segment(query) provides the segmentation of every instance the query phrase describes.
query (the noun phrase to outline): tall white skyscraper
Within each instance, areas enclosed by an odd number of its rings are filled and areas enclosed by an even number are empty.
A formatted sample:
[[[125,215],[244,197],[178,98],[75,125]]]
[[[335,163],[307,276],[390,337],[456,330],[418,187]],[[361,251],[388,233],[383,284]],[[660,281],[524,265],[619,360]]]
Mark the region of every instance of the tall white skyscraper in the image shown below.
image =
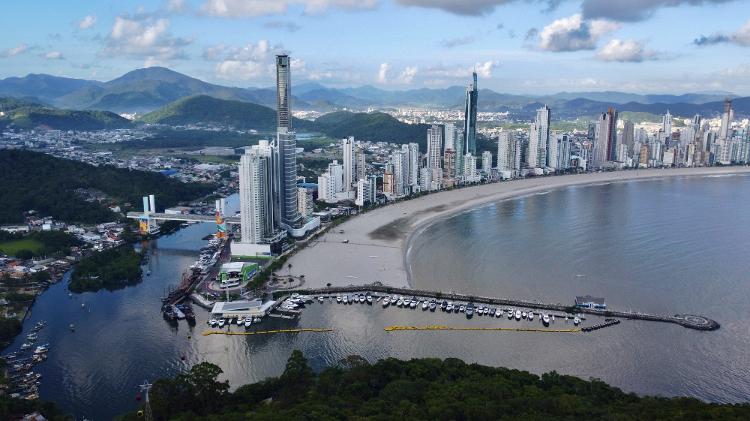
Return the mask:
[[[551,110],[546,105],[537,110],[535,122],[533,124],[533,130],[530,131],[530,145],[532,141],[531,135],[534,134],[534,141],[536,149],[536,163],[535,167],[549,166],[549,159],[547,152],[551,145],[550,142],[550,126]]]
[[[719,140],[724,140],[729,138],[729,131],[733,117],[732,103],[731,99],[727,98],[724,103],[724,108],[721,119],[721,124],[719,134]]]
[[[361,147],[357,147],[355,153],[355,171],[356,175],[355,176],[356,180],[365,179],[366,177],[366,157],[364,152]]]
[[[533,122],[529,127],[529,137],[528,146],[526,149],[525,163],[528,168],[535,168],[539,166],[538,159],[539,137],[539,133],[537,125]]]
[[[517,143],[515,133],[505,131],[499,134],[498,141],[497,164],[498,171],[508,171],[514,174],[518,169],[516,162],[516,157]]]
[[[476,157],[470,153],[464,154],[464,176],[468,181],[472,181],[473,178],[476,177],[477,171],[477,164]]]
[[[442,154],[443,150],[442,146],[445,127],[434,123],[430,128],[427,129],[427,168],[433,169],[436,168],[441,168]]]
[[[672,116],[668,110],[666,114],[662,117],[662,126],[661,130],[663,134],[664,138],[668,139],[671,138],[672,130]]]
[[[444,151],[449,149],[456,150],[456,143],[458,136],[457,129],[453,123],[446,123],[444,126]]]
[[[492,153],[489,151],[484,151],[482,154],[482,171],[485,175],[489,175],[491,173],[492,163]]]
[[[342,148],[343,184],[344,191],[351,191],[355,182],[355,171],[354,142],[354,138],[350,136],[350,137],[342,139],[341,144]]]
[[[262,242],[266,234],[265,230],[267,219],[272,217],[272,209],[268,209],[266,201],[271,184],[268,174],[269,159],[254,151],[241,155],[239,167],[239,189],[241,209],[241,242],[247,244],[257,244]]]
[[[406,160],[404,168],[405,176],[404,183],[405,187],[404,194],[410,194],[417,191],[419,186],[418,182],[419,180],[419,160],[420,162],[419,145],[416,143],[410,143],[407,145],[402,145],[402,150],[404,151]]]

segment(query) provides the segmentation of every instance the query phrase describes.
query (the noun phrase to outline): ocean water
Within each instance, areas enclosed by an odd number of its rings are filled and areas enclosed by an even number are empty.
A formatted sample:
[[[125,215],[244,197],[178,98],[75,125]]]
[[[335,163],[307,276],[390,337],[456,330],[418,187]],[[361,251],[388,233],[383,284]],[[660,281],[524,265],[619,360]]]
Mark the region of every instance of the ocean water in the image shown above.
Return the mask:
[[[233,387],[280,374],[293,349],[301,349],[316,370],[333,364],[350,355],[360,355],[372,361],[382,358],[457,357],[471,362],[522,369],[538,373],[554,370],[562,373],[599,378],[627,391],[663,395],[685,395],[718,402],[750,401],[750,282],[748,278],[750,239],[750,176],[690,177],[567,188],[484,206],[437,222],[414,237],[409,255],[413,287],[565,303],[571,303],[575,295],[588,294],[605,296],[610,307],[662,313],[697,313],[716,319],[723,326],[716,332],[697,332],[670,324],[630,321],[589,334],[517,332],[386,332],[382,328],[392,325],[430,325],[505,327],[540,327],[540,322],[514,321],[425,312],[421,310],[383,309],[380,303],[343,305],[328,301],[309,305],[298,320],[267,320],[253,329],[306,327],[331,328],[334,332],[243,336],[203,335],[207,313],[196,306],[198,324],[171,326],[162,319],[159,308],[164,289],[179,280],[181,272],[194,261],[211,224],[194,225],[145,245],[152,251],[146,268],[152,272],[139,285],[117,291],[68,295],[64,281],[52,287],[38,299],[25,326],[26,331],[39,319],[50,323],[40,334],[39,343],[50,342],[49,359],[34,368],[42,374],[41,398],[55,401],[70,414],[95,420],[108,420],[139,405],[135,398],[140,383],[181,372],[200,360],[218,364]],[[23,341],[22,335],[5,352],[17,349]],[[558,318],[555,328],[571,327]]]

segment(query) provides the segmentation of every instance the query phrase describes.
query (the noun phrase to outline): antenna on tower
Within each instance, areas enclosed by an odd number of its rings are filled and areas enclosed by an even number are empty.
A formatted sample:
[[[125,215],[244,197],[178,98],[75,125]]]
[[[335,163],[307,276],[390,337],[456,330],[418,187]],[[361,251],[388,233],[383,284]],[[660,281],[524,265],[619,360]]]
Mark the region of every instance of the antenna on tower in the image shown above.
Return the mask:
[[[138,412],[138,416],[145,416],[145,421],[153,421],[153,416],[152,411],[150,405],[149,396],[149,392],[153,385],[144,380],[144,383],[141,385],[139,385],[140,391],[145,395],[144,402],[144,409]]]

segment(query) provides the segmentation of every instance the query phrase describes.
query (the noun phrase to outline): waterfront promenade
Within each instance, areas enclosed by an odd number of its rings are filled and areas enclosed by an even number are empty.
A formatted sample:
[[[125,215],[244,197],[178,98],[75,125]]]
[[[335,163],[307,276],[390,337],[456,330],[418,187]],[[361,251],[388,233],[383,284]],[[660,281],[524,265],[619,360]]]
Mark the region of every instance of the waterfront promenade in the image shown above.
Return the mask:
[[[456,213],[470,210],[485,204],[565,187],[668,177],[726,175],[742,173],[750,175],[750,167],[711,167],[707,168],[651,169],[531,178],[494,183],[436,193],[382,207],[352,218],[313,241],[289,259],[292,275],[305,275],[305,288],[320,288],[330,284],[334,286],[365,285],[376,282],[393,287],[409,287],[408,248],[411,237],[430,224]]]

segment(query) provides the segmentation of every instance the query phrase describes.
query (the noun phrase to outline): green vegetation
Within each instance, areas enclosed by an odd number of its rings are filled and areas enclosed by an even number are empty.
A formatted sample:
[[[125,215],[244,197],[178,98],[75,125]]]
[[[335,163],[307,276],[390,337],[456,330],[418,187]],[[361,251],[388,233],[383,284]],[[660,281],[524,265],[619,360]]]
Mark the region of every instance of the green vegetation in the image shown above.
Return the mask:
[[[164,129],[159,131],[153,136],[148,139],[124,142],[107,146],[123,150],[136,149],[155,149],[182,148],[190,150],[195,150],[210,146],[232,147],[235,148],[257,144],[259,139],[264,137],[261,135],[243,135],[230,131],[185,130]]]
[[[493,419],[587,419],[639,420],[662,419],[747,419],[750,415],[750,405],[730,405],[710,404],[689,398],[667,398],[645,397],[625,393],[598,380],[585,380],[552,372],[539,376],[527,372],[465,363],[457,359],[417,359],[406,361],[389,358],[371,365],[361,357],[351,356],[341,361],[339,365],[314,374],[300,351],[293,351],[281,376],[241,387],[232,393],[228,392],[228,383],[217,381],[222,369],[209,363],[201,363],[174,379],[155,381],[150,397],[155,420],[326,419],[401,419],[458,420]],[[137,414],[128,414],[123,420],[137,420]]]
[[[157,173],[124,169],[108,166],[95,167],[81,162],[56,158],[45,154],[21,150],[0,150],[0,167],[4,170],[0,181],[0,223],[17,223],[23,221],[23,212],[33,209],[44,215],[68,222],[96,223],[110,221],[118,217],[107,208],[108,204],[87,201],[74,192],[79,188],[94,189],[105,193],[116,203],[123,205],[127,203],[136,206],[141,203],[141,197],[148,193],[155,194],[160,206],[168,207],[183,201],[195,199],[211,192],[214,186],[207,184],[187,184]]]
[[[5,345],[21,332],[22,328],[21,322],[16,318],[10,318],[0,317],[0,344]]]
[[[28,234],[11,234],[0,230],[0,253],[21,258],[30,258],[36,256],[66,255],[71,247],[79,245],[80,241],[76,239],[73,235],[59,231],[48,231],[32,232]]]
[[[0,109],[7,114],[0,118],[4,125],[26,129],[41,127],[63,130],[92,130],[122,128],[133,126],[130,121],[114,113],[108,111],[76,110],[65,110],[10,98],[0,98]]]
[[[316,128],[327,135],[336,138],[343,138],[351,135],[360,140],[382,141],[402,144],[412,142],[418,142],[422,151],[426,150],[426,131],[429,126],[425,124],[406,124],[387,114],[379,112],[369,113],[354,113],[346,111],[324,114],[315,121]]]
[[[77,293],[88,291],[95,292],[102,289],[115,290],[139,283],[142,278],[142,270],[140,266],[144,255],[137,252],[129,245],[124,245],[119,247],[95,253],[83,259],[77,264],[69,285],[70,290]]]
[[[176,125],[199,124],[205,123],[231,126],[238,129],[275,130],[276,124],[276,111],[268,107],[248,102],[215,98],[207,95],[197,95],[180,99],[142,117],[143,121],[150,123]],[[303,130],[312,127],[312,122],[296,119],[293,124],[296,129]]]

